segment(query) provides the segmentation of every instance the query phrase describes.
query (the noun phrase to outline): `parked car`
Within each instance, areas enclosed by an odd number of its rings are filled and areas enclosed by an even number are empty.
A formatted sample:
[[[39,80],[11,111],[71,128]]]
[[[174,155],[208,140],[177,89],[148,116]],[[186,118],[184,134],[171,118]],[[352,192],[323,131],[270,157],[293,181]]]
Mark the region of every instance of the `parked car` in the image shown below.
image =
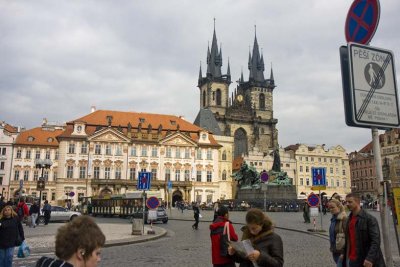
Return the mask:
[[[70,221],[77,217],[77,216],[81,216],[81,214],[80,212],[72,211],[60,206],[52,206],[51,209],[51,213],[50,222]],[[38,223],[40,224],[44,224],[45,220],[43,213],[42,211],[40,215],[38,218]]]
[[[155,221],[161,222],[165,224],[168,222],[168,217],[166,209],[163,207],[159,206],[157,209],[157,218]],[[143,208],[140,208],[140,209],[133,213],[131,217],[131,221],[133,219],[142,219],[143,217]],[[150,224],[150,220],[148,218],[148,210],[147,206],[145,210],[145,214],[144,223]]]

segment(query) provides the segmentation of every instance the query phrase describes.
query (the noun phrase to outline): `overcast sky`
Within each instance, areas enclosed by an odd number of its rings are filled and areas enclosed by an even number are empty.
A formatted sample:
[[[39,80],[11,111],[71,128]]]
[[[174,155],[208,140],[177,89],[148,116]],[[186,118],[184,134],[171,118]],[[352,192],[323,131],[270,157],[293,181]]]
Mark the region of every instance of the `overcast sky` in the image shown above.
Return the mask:
[[[279,143],[283,146],[298,143],[335,145],[340,144],[349,151],[358,150],[371,141],[371,132],[367,129],[349,127],[345,125],[339,55],[339,47],[345,44],[344,24],[352,0],[297,0],[275,1],[270,0],[182,1],[22,1],[0,0],[0,119],[12,124],[33,128],[41,124],[43,117],[53,122],[63,122],[72,120],[88,114],[92,105],[99,109],[105,109],[182,115],[193,123],[199,109],[199,90],[197,85],[200,60],[205,71],[207,44],[211,43],[215,16],[218,45],[222,44],[223,64],[223,73],[226,73],[228,57],[230,61],[232,80],[238,80],[242,67],[246,81],[249,73],[247,67],[249,49],[253,44],[255,23],[257,27],[258,43],[263,52],[266,69],[265,77],[269,77],[272,62],[276,86],[274,93],[274,116],[278,119]],[[386,0],[381,2],[381,20],[371,45],[394,51],[395,60],[399,61],[400,37],[398,28],[400,24],[400,0]],[[236,86],[234,82],[230,87],[231,92]]]

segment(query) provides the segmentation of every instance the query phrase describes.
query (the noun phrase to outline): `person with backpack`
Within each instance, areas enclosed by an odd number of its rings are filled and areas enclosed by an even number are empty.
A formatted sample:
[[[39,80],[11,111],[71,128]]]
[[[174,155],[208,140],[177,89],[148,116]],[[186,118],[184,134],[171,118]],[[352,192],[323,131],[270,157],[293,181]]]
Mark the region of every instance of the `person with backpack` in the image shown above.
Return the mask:
[[[229,244],[226,243],[226,239],[233,241],[237,241],[238,237],[231,222],[229,220],[229,215],[228,208],[224,206],[219,207],[217,217],[210,226],[211,233],[210,234],[211,238],[212,254],[212,261],[213,267],[234,267],[236,266],[233,260],[229,257],[228,252],[228,248]]]
[[[48,225],[51,215],[51,206],[48,202],[48,200],[45,200],[43,209],[42,210],[44,214],[45,223],[43,224]]]
[[[17,214],[20,221],[23,222],[29,215],[29,209],[26,203],[25,202],[24,198],[21,198],[17,206]]]

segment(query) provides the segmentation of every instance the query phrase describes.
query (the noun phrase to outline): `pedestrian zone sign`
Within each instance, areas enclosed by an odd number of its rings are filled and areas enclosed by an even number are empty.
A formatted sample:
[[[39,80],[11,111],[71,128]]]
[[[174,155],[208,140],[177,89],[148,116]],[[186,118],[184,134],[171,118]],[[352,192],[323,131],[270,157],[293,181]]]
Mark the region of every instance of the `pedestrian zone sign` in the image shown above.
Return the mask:
[[[139,172],[138,179],[137,189],[140,190],[150,190],[151,186],[151,172]]]
[[[350,89],[351,113],[351,119],[355,126],[362,127],[369,127],[392,128],[400,126],[399,111],[396,78],[393,52],[388,50],[354,43],[349,43],[348,48],[348,53],[350,80]]]

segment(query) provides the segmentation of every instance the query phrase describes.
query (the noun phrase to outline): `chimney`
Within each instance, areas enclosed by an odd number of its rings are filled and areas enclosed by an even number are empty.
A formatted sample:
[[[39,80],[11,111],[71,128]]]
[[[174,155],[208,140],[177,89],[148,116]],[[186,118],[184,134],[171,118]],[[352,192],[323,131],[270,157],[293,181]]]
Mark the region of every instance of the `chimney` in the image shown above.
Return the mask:
[[[47,125],[47,118],[43,118],[42,125],[43,126]]]
[[[183,120],[185,120],[185,117],[183,115],[179,115],[179,118]]]
[[[91,113],[95,112],[96,110],[96,106],[91,106]]]

